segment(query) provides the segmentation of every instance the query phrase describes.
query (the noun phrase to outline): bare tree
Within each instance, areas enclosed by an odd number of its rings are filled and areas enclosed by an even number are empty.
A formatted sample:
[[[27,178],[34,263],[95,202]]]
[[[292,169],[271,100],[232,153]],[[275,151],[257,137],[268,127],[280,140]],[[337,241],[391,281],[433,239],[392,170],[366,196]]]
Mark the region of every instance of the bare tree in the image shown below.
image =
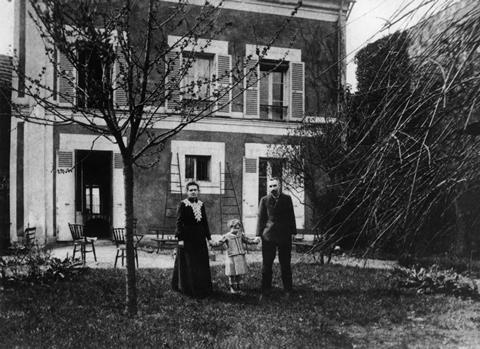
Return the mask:
[[[121,1],[88,1],[30,0],[30,16],[35,23],[45,44],[46,53],[62,86],[57,87],[45,81],[46,68],[37,76],[23,75],[19,68],[16,73],[25,80],[24,94],[45,109],[49,117],[38,117],[34,115],[20,115],[25,121],[52,125],[77,124],[101,137],[112,138],[119,148],[123,161],[125,197],[127,265],[126,284],[126,312],[133,316],[137,311],[137,294],[133,244],[134,192],[134,166],[149,167],[160,159],[156,155],[163,149],[165,142],[188,125],[210,116],[228,107],[234,97],[231,92],[243,93],[243,80],[247,75],[252,84],[259,78],[255,73],[259,59],[268,52],[269,47],[289,22],[288,17],[257,57],[249,57],[235,66],[226,58],[218,62],[218,73],[208,77],[193,77],[189,74],[199,55],[211,45],[212,40],[231,24],[222,20],[219,15],[222,4],[212,5],[207,2],[204,6],[189,6],[185,0],[166,6],[160,1],[149,0],[141,3],[127,0]],[[157,123],[166,119],[177,121],[176,125],[169,130],[160,130],[155,127]],[[230,77],[233,72],[240,77],[232,83]],[[171,33],[176,34],[173,41],[168,39]],[[296,12],[299,4],[292,10],[292,17]]]

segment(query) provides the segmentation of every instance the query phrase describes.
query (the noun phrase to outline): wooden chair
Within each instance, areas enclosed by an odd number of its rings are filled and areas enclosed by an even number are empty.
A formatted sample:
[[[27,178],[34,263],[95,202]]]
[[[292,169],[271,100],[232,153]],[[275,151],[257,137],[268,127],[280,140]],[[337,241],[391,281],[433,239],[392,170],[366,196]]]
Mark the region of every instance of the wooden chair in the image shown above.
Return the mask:
[[[114,242],[116,246],[116,253],[114,265],[114,268],[116,268],[117,262],[120,257],[121,259],[121,265],[124,266],[124,260],[126,257],[126,243],[125,228],[113,228],[112,231],[112,235]],[[139,266],[138,259],[137,243],[134,240],[134,253],[137,265],[137,267]]]
[[[169,228],[154,226],[150,226],[148,229],[148,234],[155,234],[155,238],[150,239],[155,242],[156,242],[157,246],[156,253],[159,253],[161,249],[168,246],[171,247],[175,247],[178,245],[178,241],[175,235],[175,228]]]
[[[75,259],[75,255],[77,251],[81,253],[81,259],[84,264],[86,260],[86,253],[93,252],[95,262],[97,261],[95,247],[95,241],[98,240],[94,237],[86,237],[84,234],[84,229],[83,225],[79,224],[74,224],[68,223],[69,227],[73,240],[74,247],[73,254],[73,259]]]
[[[13,254],[18,256],[22,256],[22,261],[26,256],[33,248],[37,248],[38,246],[36,238],[36,227],[29,227],[24,230],[23,240],[20,242],[16,242],[11,246],[9,248]]]

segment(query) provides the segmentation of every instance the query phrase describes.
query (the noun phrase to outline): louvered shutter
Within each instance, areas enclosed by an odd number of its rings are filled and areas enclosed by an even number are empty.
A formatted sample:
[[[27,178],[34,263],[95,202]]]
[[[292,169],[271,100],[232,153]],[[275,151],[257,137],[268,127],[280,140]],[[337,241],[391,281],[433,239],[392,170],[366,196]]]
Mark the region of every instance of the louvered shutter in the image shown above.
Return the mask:
[[[290,62],[289,66],[290,88],[290,103],[289,114],[291,118],[303,118],[304,116],[304,77],[304,62]]]
[[[114,100],[116,107],[125,107],[128,103],[128,96],[127,92],[128,88],[128,84],[127,80],[128,76],[128,63],[126,58],[123,52],[120,47],[116,47],[116,59],[114,65],[113,77],[114,89]]]
[[[259,117],[259,111],[260,107],[259,102],[260,101],[259,94],[259,84],[260,68],[257,59],[251,59],[246,61],[244,71],[245,77],[244,84],[244,115],[247,117]]]
[[[216,85],[219,96],[217,100],[217,107],[220,108],[217,112],[224,113],[231,113],[231,100],[232,96],[231,89],[231,63],[232,59],[231,55],[216,55],[216,59],[217,77],[218,81]]]
[[[256,226],[258,206],[259,199],[258,194],[259,179],[258,174],[258,164],[259,166],[258,158],[253,158],[243,157],[243,172],[242,199],[243,203],[242,208],[243,215],[242,219],[245,231],[253,234],[256,230]]]
[[[59,150],[58,152],[57,161],[57,167],[60,168],[67,168],[71,169],[73,166],[73,152],[69,151],[63,151]]]
[[[67,58],[65,54],[59,51],[58,58],[58,72],[59,78],[58,82],[59,102],[65,104],[73,105],[75,103],[76,91],[76,71],[73,65]]]
[[[170,95],[166,102],[167,108],[172,111],[179,108],[180,104],[181,94],[180,96],[181,76],[181,53],[177,52],[169,52],[166,56],[166,72],[168,72],[166,86],[166,92]]]

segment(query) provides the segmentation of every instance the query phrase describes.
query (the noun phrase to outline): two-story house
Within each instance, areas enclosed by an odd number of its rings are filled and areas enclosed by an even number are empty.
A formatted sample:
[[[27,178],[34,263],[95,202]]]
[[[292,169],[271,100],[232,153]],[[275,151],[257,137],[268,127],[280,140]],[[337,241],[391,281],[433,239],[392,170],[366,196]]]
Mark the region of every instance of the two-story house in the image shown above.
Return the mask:
[[[224,97],[231,102],[214,115],[191,124],[167,142],[158,162],[152,168],[136,170],[134,200],[138,229],[145,233],[150,225],[166,225],[166,210],[179,190],[178,185],[192,179],[200,183],[202,200],[206,202],[211,228],[214,233],[222,233],[222,196],[226,196],[227,171],[231,176],[239,211],[247,233],[254,233],[259,199],[266,193],[267,176],[282,176],[286,164],[272,156],[269,147],[278,143],[306,117],[321,117],[324,111],[336,103],[338,91],[344,86],[345,21],[354,2],[349,0],[305,0],[293,18],[291,13],[297,2],[292,0],[224,0],[218,20],[232,23],[213,38],[196,38],[196,42],[205,47],[195,58],[184,80],[195,81],[209,78],[233,67],[247,57],[255,57],[290,16],[289,22],[274,41],[255,69],[262,78],[252,83],[241,82]],[[22,113],[48,118],[49,111],[37,105],[22,92],[26,83],[22,75],[33,76],[44,69],[42,77],[60,91],[59,96],[71,93],[71,102],[86,105],[96,101],[87,99],[55,74],[45,54],[44,43],[30,16],[28,0],[18,0],[15,9],[15,45],[19,73],[13,81],[16,91],[11,99],[16,108],[13,112],[10,153],[10,240],[17,240],[25,226],[37,226],[40,241],[71,240],[68,223],[85,222],[92,217],[103,217],[111,227],[125,225],[122,161],[116,145],[76,125],[49,126],[22,121],[18,116]],[[293,196],[298,229],[309,229],[309,214],[304,205],[305,195],[299,189]],[[95,79],[95,62],[87,75],[71,68],[60,54],[58,61],[63,70],[70,69],[82,91],[88,88],[88,79]],[[173,105],[189,98],[188,93],[173,95],[167,104],[157,109],[159,114],[171,112]],[[178,120],[173,114],[156,122],[155,129],[164,130],[173,127]],[[179,40],[183,33],[177,27],[164,40],[168,45]],[[176,1],[164,0],[157,2],[166,15]],[[176,55],[178,59],[189,59],[188,46]],[[208,94],[208,84],[198,88],[197,94]],[[96,235],[109,238],[109,231],[98,229]],[[201,6],[205,1],[191,0],[188,6]],[[58,97],[58,108],[68,108],[62,99]],[[231,85],[236,76],[232,75],[226,83]],[[117,92],[117,102],[126,97]]]

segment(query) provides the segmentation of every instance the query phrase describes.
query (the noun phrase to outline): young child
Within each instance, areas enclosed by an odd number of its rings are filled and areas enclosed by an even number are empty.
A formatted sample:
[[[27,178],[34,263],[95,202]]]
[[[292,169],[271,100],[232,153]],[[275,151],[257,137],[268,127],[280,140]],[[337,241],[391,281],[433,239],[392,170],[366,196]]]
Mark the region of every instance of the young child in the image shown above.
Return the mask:
[[[211,246],[216,247],[226,244],[227,248],[225,254],[225,274],[229,277],[230,293],[235,294],[240,293],[240,284],[242,276],[247,273],[246,252],[243,245],[243,242],[250,244],[256,244],[260,242],[260,237],[249,238],[244,235],[241,223],[238,219],[233,219],[228,221],[227,225],[230,230],[217,242],[211,242]]]

